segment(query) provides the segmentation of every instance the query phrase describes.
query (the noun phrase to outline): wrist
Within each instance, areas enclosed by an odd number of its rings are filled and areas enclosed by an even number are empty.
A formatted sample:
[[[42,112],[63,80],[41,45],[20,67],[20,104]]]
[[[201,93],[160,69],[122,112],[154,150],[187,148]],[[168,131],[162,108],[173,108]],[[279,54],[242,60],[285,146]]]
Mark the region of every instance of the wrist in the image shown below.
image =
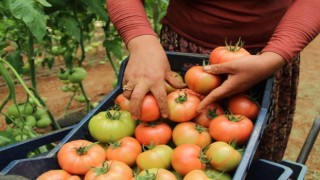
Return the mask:
[[[260,54],[260,58],[261,56],[262,60],[267,61],[270,65],[272,67],[275,69],[279,69],[286,65],[287,62],[285,60],[280,54],[273,52],[264,52]]]
[[[154,47],[160,46],[162,47],[157,37],[153,35],[142,35],[135,37],[130,40],[127,44],[127,48],[129,52],[131,52],[139,50],[144,50],[144,51],[148,49]],[[145,49],[146,47],[147,49]]]

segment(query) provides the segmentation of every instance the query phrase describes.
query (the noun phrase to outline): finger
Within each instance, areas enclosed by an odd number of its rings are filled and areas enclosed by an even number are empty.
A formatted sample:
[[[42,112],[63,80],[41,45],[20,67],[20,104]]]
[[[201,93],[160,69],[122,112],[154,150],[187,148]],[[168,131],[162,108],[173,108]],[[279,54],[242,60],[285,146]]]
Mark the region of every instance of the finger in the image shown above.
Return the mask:
[[[207,65],[203,67],[203,70],[208,73],[215,74],[228,74],[233,73],[233,71],[231,66],[232,64],[228,62],[224,63],[218,64]]]
[[[130,101],[130,111],[133,119],[137,120],[140,116],[140,112],[142,101],[144,97],[147,93],[149,91],[148,86],[143,83],[138,83],[140,84],[137,84],[131,94]]]
[[[167,100],[167,96],[164,84],[163,86],[157,86],[152,89],[151,90],[152,93],[157,101],[160,111],[162,117],[165,118],[169,117],[169,113]]]
[[[183,78],[181,75],[176,72],[170,71],[167,74],[166,72],[166,76],[165,78],[167,83],[173,87],[173,88],[180,89],[185,88],[187,85],[184,83]]]
[[[134,91],[135,85],[132,83],[128,82],[127,84],[123,84],[122,86],[124,98],[125,96],[127,99],[131,99],[132,92]]]

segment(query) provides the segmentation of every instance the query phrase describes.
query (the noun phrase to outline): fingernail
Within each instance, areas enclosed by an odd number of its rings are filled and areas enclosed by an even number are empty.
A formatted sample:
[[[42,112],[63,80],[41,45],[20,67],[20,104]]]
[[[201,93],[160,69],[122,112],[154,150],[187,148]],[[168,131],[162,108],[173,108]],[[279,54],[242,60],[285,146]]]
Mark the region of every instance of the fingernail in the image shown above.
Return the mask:
[[[210,70],[210,66],[204,66],[203,69],[205,71],[209,71]]]

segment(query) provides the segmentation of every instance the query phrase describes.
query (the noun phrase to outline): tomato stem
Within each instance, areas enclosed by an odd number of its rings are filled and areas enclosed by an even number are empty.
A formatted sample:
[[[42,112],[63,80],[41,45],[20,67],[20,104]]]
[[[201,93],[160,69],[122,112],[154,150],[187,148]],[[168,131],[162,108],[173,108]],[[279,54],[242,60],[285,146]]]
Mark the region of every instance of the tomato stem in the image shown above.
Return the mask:
[[[205,127],[198,124],[197,125],[196,123],[195,128],[199,133],[206,132],[208,129]]]
[[[233,52],[237,52],[238,51],[244,46],[244,42],[242,40],[241,42],[241,37],[239,37],[239,39],[235,45],[232,45],[232,41],[231,40],[229,44],[228,45],[226,38],[225,41],[226,47],[229,51]]]
[[[176,102],[181,104],[187,101],[188,99],[187,94],[188,93],[184,92],[184,95],[180,95],[180,93],[178,96],[175,100]]]
[[[85,155],[90,149],[92,147],[95,145],[96,145],[100,142],[97,142],[93,143],[87,146],[81,146],[78,148],[76,148],[76,151],[78,155]]]
[[[106,118],[110,119],[111,120],[116,120],[120,119],[121,115],[121,112],[117,110],[107,110],[105,114]]]
[[[105,174],[109,171],[111,164],[112,166],[112,161],[110,165],[104,161],[101,166],[102,167],[92,167],[92,169],[96,174],[96,176],[103,175],[101,174]]]

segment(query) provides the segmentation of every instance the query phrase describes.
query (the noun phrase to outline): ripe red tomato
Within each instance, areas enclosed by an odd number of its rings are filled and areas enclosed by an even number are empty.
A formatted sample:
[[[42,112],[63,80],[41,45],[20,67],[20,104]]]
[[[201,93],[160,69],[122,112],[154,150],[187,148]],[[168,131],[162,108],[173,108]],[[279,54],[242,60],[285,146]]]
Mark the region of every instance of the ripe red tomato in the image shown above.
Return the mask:
[[[226,45],[224,46],[220,46],[215,48],[210,54],[209,59],[209,63],[212,64],[216,64],[223,63],[239,58],[243,56],[250,55],[250,54],[247,50],[243,48],[243,44],[244,44],[239,38],[239,41],[235,44],[237,45],[232,45],[231,42],[229,46],[226,42]]]
[[[57,169],[55,170],[50,170],[41,174],[38,178],[37,176],[37,180],[58,180],[56,179],[65,180],[80,180],[80,177],[75,175],[71,175],[71,174],[63,170]]]
[[[184,77],[186,83],[188,87],[189,88],[194,91],[200,94],[205,95],[209,94],[211,91],[221,85],[222,81],[220,75],[211,74],[204,71],[202,66],[193,66],[187,71]]]
[[[154,121],[160,118],[160,110],[156,100],[154,96],[150,93],[146,94],[142,101],[141,108],[141,114],[139,120],[144,121],[149,121],[147,122]]]
[[[260,111],[260,105],[255,101],[248,95],[244,94],[239,94],[232,96],[229,100],[227,106],[228,110],[233,114],[237,114],[246,116],[247,117],[252,120],[255,120],[257,117]]]
[[[220,104],[214,102],[210,104],[203,110],[194,118],[194,122],[198,124],[207,128],[209,127],[210,121],[216,117],[216,116],[224,114],[224,110]]]
[[[124,93],[122,93],[118,95],[115,100],[115,104],[120,106],[120,110],[130,111],[130,103],[129,99],[125,98],[123,94]]]
[[[165,82],[165,88],[168,95],[169,93],[174,91],[177,90],[177,89],[173,87],[167,82]],[[175,71],[171,71],[171,72],[178,81],[183,82],[184,82],[183,78],[180,73],[179,73]]]
[[[212,138],[216,140],[217,141],[223,141],[227,143],[231,143],[232,141],[236,141],[237,144],[242,144],[246,143],[250,136],[253,129],[253,124],[251,120],[244,116],[240,115],[219,115],[210,122],[209,128],[209,132]]]
[[[57,155],[58,162],[61,168],[66,171],[72,174],[83,175],[88,172],[91,166],[95,166],[105,161],[105,150],[99,145],[86,140],[75,140],[67,143],[62,146]]]
[[[123,162],[132,167],[135,164],[137,156],[142,152],[142,148],[140,143],[139,142],[139,141],[132,137],[125,137],[117,141],[110,143],[106,151],[106,159],[109,160],[115,160]]]
[[[115,179],[124,180],[130,180],[133,178],[133,174],[131,168],[126,164],[122,162],[114,160],[115,161],[106,161],[90,169],[85,175],[84,180],[94,180],[98,179],[107,180]]]
[[[206,165],[204,161],[205,157],[200,147],[194,144],[183,144],[178,146],[173,150],[173,151],[171,163],[174,170],[179,174],[183,176],[184,176],[191,171],[196,169],[200,170],[204,170]]]
[[[200,101],[199,97],[193,93],[190,92],[193,92],[187,89],[180,89],[182,90],[177,90],[168,94],[167,98],[168,106],[170,114],[168,118],[172,121],[177,122],[184,122],[189,121],[194,118],[197,114],[196,109]]]
[[[209,145],[205,152],[207,158],[208,160],[209,158],[211,167],[219,171],[225,172],[229,172],[235,169],[239,164],[241,160],[241,153],[238,151],[233,147],[227,143],[220,141],[216,141]]]
[[[135,136],[138,141],[142,144],[145,145],[149,145],[153,144],[156,145],[163,144],[167,144],[170,140],[172,136],[172,131],[169,125],[163,122],[158,121],[154,121],[152,122],[142,122],[136,127],[135,132]]]
[[[155,146],[149,146],[149,149],[145,151],[138,155],[136,162],[140,170],[143,170],[153,168],[161,168],[168,169],[171,167],[171,163],[172,155],[173,151],[171,147],[167,145],[157,145]]]
[[[193,122],[183,122],[178,124],[177,124],[173,130],[172,137],[173,141],[176,146],[178,146],[182,144],[193,144],[197,145],[202,148],[203,148],[211,143],[212,140],[207,128],[204,127]]]

